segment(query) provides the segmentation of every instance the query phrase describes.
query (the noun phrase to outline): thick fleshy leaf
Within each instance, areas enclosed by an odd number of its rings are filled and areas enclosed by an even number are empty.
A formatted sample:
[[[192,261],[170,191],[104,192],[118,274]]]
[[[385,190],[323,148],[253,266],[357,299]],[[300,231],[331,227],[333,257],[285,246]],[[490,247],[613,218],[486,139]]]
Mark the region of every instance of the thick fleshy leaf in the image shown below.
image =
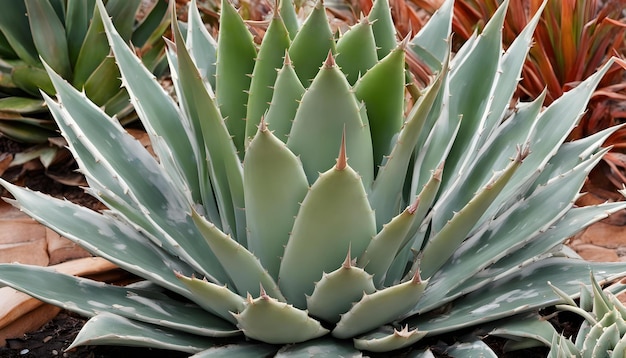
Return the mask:
[[[512,348],[523,348],[519,345],[534,346],[550,346],[553,338],[557,333],[553,325],[538,314],[533,313],[523,316],[494,322],[493,329],[486,329],[489,335],[509,339],[503,348],[506,350],[512,350]]]
[[[360,174],[364,187],[369,188],[373,181],[373,171],[372,144],[369,129],[361,119],[359,104],[343,73],[339,69],[329,52],[327,60],[302,98],[300,105],[296,113],[287,144],[294,153],[300,157],[309,182],[313,183],[321,172],[325,171],[333,165],[337,156],[337,150],[342,142],[342,134],[345,130],[347,155],[350,159],[350,165]]]
[[[257,343],[249,344],[232,344],[214,347],[193,355],[189,358],[221,358],[219,357],[228,358],[232,357],[245,358],[256,358],[260,356],[269,356],[275,353],[278,349],[276,345],[260,344]]]
[[[57,118],[58,122],[64,121],[67,126],[72,127],[82,144],[82,148],[89,150],[87,157],[92,157],[97,165],[106,168],[110,175],[118,179],[125,191],[130,190],[132,199],[143,212],[144,216],[157,232],[161,232],[162,244],[170,252],[186,259],[189,264],[204,275],[219,280],[223,278],[220,267],[209,261],[202,263],[210,252],[205,244],[198,240],[199,234],[188,215],[189,205],[164,170],[141,144],[131,136],[115,121],[105,114],[82,94],[62,80],[54,72],[50,72],[50,77],[57,87],[58,95],[63,104],[62,118]],[[50,108],[56,105],[48,98]],[[173,232],[178,232],[175,240],[172,236]]]
[[[357,358],[363,357],[363,354],[359,350],[355,349],[353,345],[345,341],[339,341],[325,337],[301,343],[283,346],[277,353],[275,357],[278,358],[317,358],[334,357]]]
[[[445,0],[439,8],[411,41],[409,49],[417,55],[429,66],[432,71],[439,71],[448,54],[450,46],[448,39],[451,32],[454,4],[454,0]]]
[[[0,14],[0,26],[3,36],[10,45],[13,51],[18,55],[20,59],[31,65],[35,66],[40,63],[37,52],[30,29],[28,21],[23,17],[27,12],[25,3],[23,1],[3,0],[2,5],[3,10]]]
[[[367,71],[362,73],[362,76],[354,87],[357,98],[365,103],[372,139],[374,163],[378,165],[383,162],[385,156],[390,155],[393,144],[392,140],[400,130],[404,121],[404,107],[405,75],[404,68],[405,64],[404,53],[404,45],[396,48]],[[341,68],[341,52],[338,56],[338,63]]]
[[[395,216],[402,202],[402,198],[397,189],[405,185],[405,179],[409,173],[409,165],[420,135],[429,114],[433,109],[436,97],[444,84],[448,68],[446,59],[445,66],[414,105],[400,132],[391,152],[384,164],[380,167],[369,198],[372,206],[376,212],[377,222],[377,227],[380,228]],[[436,166],[431,169],[436,170]]]
[[[276,80],[277,74],[277,69],[281,68],[284,61],[283,58],[290,44],[289,34],[281,17],[276,13],[273,17],[264,36],[258,55],[255,61],[254,68],[248,94],[246,121],[246,147],[250,139],[254,136],[256,132],[262,117],[268,109],[273,93],[273,86]]]
[[[396,31],[391,12],[390,4],[388,0],[381,0],[377,1],[374,1],[372,8],[368,16],[368,20],[372,23],[372,27],[376,43],[378,59],[381,59],[387,56],[396,46]]]
[[[183,44],[182,37],[179,31],[175,31],[176,42],[182,45],[176,46],[178,58],[178,69],[177,73],[180,77],[180,85],[181,105],[188,118],[193,133],[196,140],[196,150],[199,154],[197,177],[208,172],[210,177],[213,190],[209,191],[209,185],[204,184],[200,190],[202,202],[211,203],[214,195],[221,222],[217,222],[225,233],[232,234],[237,240],[245,245],[245,215],[241,212],[244,206],[243,187],[243,174],[237,151],[215,101],[202,79],[199,71],[195,66],[189,53]],[[207,212],[211,212],[211,208],[206,208]],[[177,29],[176,22],[173,30]],[[201,180],[209,179],[204,176]]]
[[[262,121],[257,134],[251,142],[244,158],[244,191],[248,237],[248,248],[261,262],[273,278],[277,279],[282,255],[289,239],[293,224],[301,203],[308,191],[308,184],[307,179],[299,159],[277,138],[272,133]]]
[[[217,43],[209,33],[201,18],[198,8],[196,0],[192,0],[189,5],[188,24],[186,38],[186,45],[203,80],[209,83],[211,88],[215,88],[215,79],[217,56]]]
[[[277,298],[281,301],[285,300],[274,280],[263,266],[256,256],[255,256],[243,246],[221,231],[194,211],[192,214],[192,219],[200,231],[231,279],[240,295],[251,294],[258,295],[260,286],[265,287],[269,294]]]
[[[350,251],[342,266],[336,270],[328,274],[324,273],[321,279],[315,284],[315,288],[311,296],[307,297],[307,308],[310,314],[329,322],[335,323],[340,320],[340,315],[346,312],[351,308],[352,304],[360,300],[363,294],[370,294],[376,291],[372,279],[372,275],[360,268],[354,266],[350,257]]]
[[[139,276],[148,279],[182,295],[189,297],[189,293],[173,277],[173,271],[189,271],[190,267],[176,258],[155,245],[140,233],[109,216],[102,215],[83,207],[70,202],[54,198],[13,185],[0,180],[0,182],[19,202],[18,207],[44,224],[93,253],[103,257]]]
[[[281,344],[296,343],[306,341],[326,335],[329,331],[321,326],[319,322],[308,316],[306,311],[303,311],[285,303],[277,301],[269,296],[262,290],[260,296],[253,300],[249,295],[245,309],[239,314],[233,314],[238,322],[238,326],[244,333],[248,337],[272,344]]]
[[[129,93],[131,101],[141,120],[151,138],[153,147],[161,162],[176,185],[179,191],[188,191],[192,199],[198,203],[200,195],[199,183],[196,164],[196,160],[188,160],[198,156],[188,140],[180,140],[179,135],[183,133],[190,137],[189,130],[180,120],[181,115],[173,100],[164,90],[152,73],[148,71],[118,33],[107,15],[102,3],[98,0],[98,5],[109,42],[122,76],[122,83]]]
[[[555,285],[571,296],[579,295],[581,280],[571,280],[572,277],[586,277],[592,270],[599,282],[611,281],[616,277],[622,277],[626,271],[626,263],[592,263],[577,259],[553,257],[537,261],[524,266],[513,272],[500,278],[465,297],[456,301],[445,316],[438,314],[431,315],[425,312],[419,315],[405,319],[402,323],[408,323],[410,328],[415,327],[428,331],[430,335],[438,334],[496,320],[509,316],[513,313],[529,312],[540,307],[545,307],[559,303],[561,299],[556,296],[547,282],[559,283]],[[414,309],[413,314],[418,312]]]
[[[290,60],[288,52],[286,52],[283,66],[278,72],[274,88],[272,99],[265,117],[265,121],[270,127],[277,138],[286,143],[301,99],[306,90],[299,80],[294,68]]]
[[[487,24],[483,31],[464,57],[455,57],[452,63],[449,87],[450,93],[449,116],[453,118],[462,118],[459,130],[449,154],[446,158],[446,166],[442,186],[447,187],[459,173],[465,170],[468,158],[475,152],[480,133],[484,128],[484,121],[489,109],[493,94],[496,90],[494,84],[499,65],[502,48],[502,28],[508,4],[505,0]],[[462,65],[458,64],[462,60]]]
[[[359,175],[346,163],[345,146],[343,146],[336,166],[321,174],[304,199],[294,223],[293,231],[285,249],[279,272],[279,281],[282,292],[296,307],[302,308],[306,307],[305,296],[313,292],[314,282],[320,280],[323,272],[331,272],[341,265],[349,248],[355,257],[361,255],[376,232],[374,213],[370,207]]]
[[[353,339],[356,348],[363,350],[375,352],[387,352],[407,347],[414,344],[426,336],[427,332],[417,330],[417,329],[409,331],[407,326],[400,330],[394,329],[392,333],[385,334],[384,332],[378,332],[362,337]]]
[[[50,65],[54,70],[65,78],[70,78],[72,71],[72,67],[70,63],[66,33],[64,25],[55,12],[50,2],[46,1],[28,0],[24,0],[31,30],[32,38],[38,53],[40,57]]]
[[[422,281],[417,273],[411,280],[400,284],[383,289],[371,294],[364,294],[360,301],[355,304],[346,314],[342,315],[340,320],[332,331],[333,336],[339,338],[349,338],[368,331],[395,320],[410,310],[420,299],[424,290],[428,284],[428,281]],[[373,315],[372,312],[378,312]]]
[[[359,265],[374,276],[374,281],[378,287],[380,287],[388,270],[397,254],[400,250],[409,240],[409,233],[411,229],[415,224],[415,220],[422,220],[415,214],[420,202],[416,201],[388,223],[384,225],[381,231],[373,237],[366,249],[358,260]]]
[[[243,158],[246,126],[246,105],[248,101],[248,95],[247,91],[250,87],[251,80],[250,76],[253,72],[257,54],[252,35],[229,0],[222,0],[221,4],[220,27],[220,35],[218,39],[218,57],[216,67],[216,100],[239,154],[239,158]]]
[[[203,308],[236,325],[237,322],[231,313],[238,313],[244,310],[244,298],[238,295],[225,286],[219,286],[205,280],[201,280],[194,277],[189,278],[177,273],[176,276],[188,289],[193,294],[193,298],[196,303]]]
[[[156,324],[173,329],[204,336],[219,337],[229,337],[240,333],[232,324],[215,316],[192,304],[183,304],[164,295],[145,290],[113,286],[98,282],[57,273],[48,268],[16,264],[0,264],[0,282],[20,290],[36,298],[85,316],[93,316],[102,312],[107,312],[148,323]]]
[[[329,52],[335,52],[335,43],[333,40],[333,34],[330,27],[322,1],[317,1],[314,9],[311,14],[307,18],[294,38],[289,50],[289,55],[293,63],[301,82],[304,87],[309,87],[310,83],[319,71],[319,67],[323,63]]]
[[[336,59],[338,65],[346,75],[348,82],[352,85],[371,68],[377,63],[376,45],[372,28],[373,24],[367,18],[363,18],[340,37],[336,45],[337,54]]]
[[[485,343],[481,340],[476,337],[466,337],[469,338],[465,341],[458,342],[453,345],[446,350],[446,353],[452,356],[465,357],[471,357],[498,358],[498,355]]]
[[[468,204],[451,218],[449,222],[426,243],[420,265],[423,273],[425,277],[429,277],[435,273],[452,255],[460,244],[466,239],[466,235],[475,227],[477,219],[481,217],[483,213],[491,204],[511,178],[517,169],[528,154],[528,149],[524,149],[518,148],[518,152],[513,160],[507,168],[500,173],[495,174],[493,179],[481,190],[476,194]]]
[[[119,345],[141,347],[148,347],[194,353],[202,351],[217,344],[201,336],[185,333],[175,330],[169,329],[156,325],[132,320],[115,314],[107,313],[99,313],[87,321],[72,343],[67,349],[69,350],[82,345]]]

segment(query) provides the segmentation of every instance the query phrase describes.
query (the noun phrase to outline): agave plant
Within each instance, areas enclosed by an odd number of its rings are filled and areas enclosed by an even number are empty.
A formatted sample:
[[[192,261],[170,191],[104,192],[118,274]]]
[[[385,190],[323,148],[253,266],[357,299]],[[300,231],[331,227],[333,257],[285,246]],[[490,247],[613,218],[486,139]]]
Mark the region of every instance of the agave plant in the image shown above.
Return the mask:
[[[560,335],[554,335],[549,356],[550,358],[563,357],[579,357],[583,358],[592,357],[624,357],[626,353],[626,307],[615,295],[625,291],[626,287],[623,282],[617,283],[603,290],[592,275],[591,280],[591,286],[582,286],[580,300],[578,304],[557,289],[554,290],[563,298],[566,303],[561,305],[556,305],[559,310],[573,312],[585,318],[578,332],[574,342]]]
[[[91,318],[71,346],[86,344],[140,345],[178,350],[199,355],[361,355],[360,351],[384,352],[417,345],[425,337],[497,321],[516,320],[517,315],[564,301],[553,295],[548,280],[568,295],[578,294],[578,279],[592,270],[600,283],[625,275],[626,264],[586,263],[561,246],[563,241],[580,229],[626,206],[623,202],[580,208],[572,207],[587,174],[607,150],[599,146],[614,129],[563,145],[608,65],[542,111],[541,100],[509,107],[538,16],[504,54],[501,50],[501,29],[507,2],[486,27],[450,60],[448,42],[453,1],[448,2],[415,37],[397,45],[388,2],[377,0],[369,16],[336,39],[320,2],[314,7],[304,23],[293,22],[293,4],[281,2],[258,49],[240,16],[227,1],[222,2],[219,38],[209,37],[193,5],[184,36],[172,20],[174,38],[167,53],[178,102],[171,99],[116,31],[100,1],[97,6],[126,90],[153,143],[157,160],[102,110],[47,66],[58,101],[43,95],[90,185],[88,191],[109,208],[100,213],[4,182],[18,208],[94,253],[145,279],[136,285],[116,287],[20,264],[0,264],[0,282]],[[406,97],[405,54],[408,50],[423,58],[436,75],[417,98]],[[489,348],[473,336],[466,340],[482,350]]]
[[[583,1],[555,1],[548,4],[536,29],[535,38],[536,43],[530,51],[529,57],[522,71],[522,78],[518,87],[518,95],[523,98],[536,98],[546,89],[545,105],[550,104],[567,90],[590,75],[613,55],[618,54],[623,57],[626,53],[626,43],[624,39],[626,24],[623,11],[624,5],[620,0],[601,1],[595,0]],[[624,112],[617,103],[626,101],[626,86],[623,80],[623,70],[615,64],[601,80],[588,105],[588,109],[580,123],[570,134],[569,139],[579,139],[623,122]],[[453,31],[461,41],[469,38],[476,27],[483,26],[487,19],[496,11],[499,1],[460,1],[455,4],[455,19],[453,23]],[[621,188],[626,183],[624,147],[624,129],[620,129],[607,139],[606,146],[613,146],[613,150],[605,155],[603,164],[597,169],[616,187]],[[504,41],[507,45],[520,33],[541,5],[539,0],[527,1],[515,0],[511,2],[511,9],[505,21]]]
[[[85,91],[88,97],[111,115],[116,115],[124,124],[137,118],[128,102],[128,94],[120,86],[119,74],[113,58],[109,57],[109,49],[98,10],[95,6],[95,0],[80,1],[58,0],[8,0],[0,3],[3,9],[0,16],[0,132],[9,138],[28,143],[45,143],[49,137],[57,136],[56,127],[40,94],[40,89],[51,95],[56,92],[42,64],[42,60],[77,88]],[[147,68],[157,72],[165,65],[162,36],[169,26],[168,4],[164,1],[158,1],[150,8],[140,8],[141,0],[107,0],[106,5],[107,13],[111,16],[121,36],[127,41],[132,41]],[[141,22],[137,21],[139,10],[143,11]]]

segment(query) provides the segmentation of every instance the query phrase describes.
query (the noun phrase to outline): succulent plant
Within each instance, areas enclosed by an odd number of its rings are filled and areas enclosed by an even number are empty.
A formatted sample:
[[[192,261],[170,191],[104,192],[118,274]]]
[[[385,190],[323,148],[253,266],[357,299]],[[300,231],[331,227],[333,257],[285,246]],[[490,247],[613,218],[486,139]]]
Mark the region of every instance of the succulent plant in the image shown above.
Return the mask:
[[[215,41],[201,24],[193,1],[184,36],[173,20],[174,42],[169,43],[167,55],[178,101],[171,99],[116,31],[100,1],[98,9],[126,90],[153,143],[156,160],[111,117],[47,66],[58,101],[43,95],[90,186],[87,190],[109,208],[100,213],[2,181],[15,198],[11,203],[61,234],[145,280],[127,287],[116,287],[20,264],[0,264],[0,282],[91,318],[73,343],[137,345],[179,350],[200,355],[361,355],[360,351],[384,352],[418,345],[422,338],[507,319],[564,301],[552,294],[548,280],[569,296],[578,293],[578,279],[592,270],[600,283],[625,275],[626,264],[585,262],[561,244],[565,239],[588,225],[626,207],[624,202],[577,208],[572,206],[587,174],[607,150],[599,147],[614,128],[564,145],[606,66],[542,111],[541,100],[509,107],[538,16],[506,52],[501,50],[501,29],[507,2],[488,25],[450,60],[449,41],[452,1],[448,1],[415,37],[397,44],[387,0],[377,0],[368,17],[337,38],[333,35],[321,2],[314,7],[304,23],[293,22],[293,4],[281,2],[258,49],[242,19],[226,0],[221,4],[220,35]],[[436,75],[417,97],[406,94],[405,51],[420,56]],[[469,348],[488,349],[477,337],[471,336]]]
[[[126,123],[137,119],[128,100],[128,94],[122,89],[118,71],[113,58],[109,57],[109,48],[95,0],[76,1],[66,0],[5,0],[0,3],[3,9],[0,16],[0,132],[12,139],[28,143],[45,143],[49,137],[57,136],[56,126],[50,115],[40,94],[40,89],[53,96],[55,90],[42,64],[42,60],[80,90],[84,90],[89,98],[104,109],[110,115],[116,115],[121,122]],[[141,7],[142,0],[107,0],[106,5],[107,13],[111,16],[121,36],[135,46],[147,68],[158,72],[165,66],[162,36],[169,27],[168,3],[162,0],[156,1],[150,8]],[[138,23],[139,11],[143,12]]]
[[[578,304],[565,294],[556,289],[557,294],[563,298],[565,304],[557,305],[557,309],[576,313],[585,318],[577,334],[574,342],[561,335],[554,335],[549,356],[550,358],[563,357],[579,357],[583,358],[594,357],[624,357],[626,353],[626,307],[615,295],[626,291],[626,285],[622,282],[617,283],[603,290],[592,275],[591,280],[591,286],[582,286],[579,303]]]

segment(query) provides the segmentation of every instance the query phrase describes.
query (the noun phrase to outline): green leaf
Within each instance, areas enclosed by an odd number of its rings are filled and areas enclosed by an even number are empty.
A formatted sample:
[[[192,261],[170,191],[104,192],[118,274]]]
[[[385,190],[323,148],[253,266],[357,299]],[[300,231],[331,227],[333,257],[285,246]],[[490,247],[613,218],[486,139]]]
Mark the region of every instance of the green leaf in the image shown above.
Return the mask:
[[[359,350],[355,349],[353,345],[346,341],[340,341],[326,337],[319,338],[300,343],[287,345],[283,346],[278,352],[275,357],[278,358],[317,358],[334,357],[357,358],[363,357],[363,354]]]
[[[188,140],[180,140],[180,136],[183,132],[189,137],[188,129],[180,122],[180,113],[173,100],[164,90],[153,75],[142,65],[140,61],[116,31],[101,2],[98,0],[98,5],[104,27],[122,76],[122,82],[130,94],[131,101],[150,137],[153,147],[161,162],[179,190],[190,194],[192,203],[199,199],[199,181],[196,160],[189,160],[200,154],[195,152]]]
[[[46,111],[45,102],[40,99],[31,98],[23,97],[6,97],[4,98],[0,98],[0,112],[10,112],[24,114],[41,113]]]
[[[420,133],[424,127],[428,114],[434,111],[436,97],[444,84],[448,69],[446,60],[446,65],[420,97],[413,107],[401,130],[388,158],[380,168],[372,189],[369,200],[377,215],[377,227],[381,227],[395,216],[402,203],[402,197],[397,188],[404,186],[409,172],[411,158],[417,144]],[[435,165],[432,170],[436,169]]]
[[[253,72],[257,54],[252,35],[249,31],[242,19],[229,1],[222,0],[220,22],[220,34],[218,38],[218,56],[216,68],[216,87],[217,103],[241,158],[243,158],[246,127],[246,105],[248,101],[248,95],[246,91],[250,88],[251,80],[250,76]]]
[[[231,323],[236,324],[237,322],[232,313],[238,313],[244,310],[244,298],[238,295],[225,286],[221,286],[211,283],[206,280],[201,280],[194,277],[189,278],[177,273],[176,276],[189,290],[193,295],[193,299],[199,306]]]
[[[85,316],[93,316],[99,313],[108,312],[136,320],[203,336],[218,337],[230,337],[240,333],[230,323],[212,315],[193,304],[183,304],[164,295],[145,290],[114,286],[95,281],[75,277],[58,273],[48,268],[16,264],[0,264],[0,282],[15,288],[45,302],[58,306]]]
[[[221,346],[213,347],[189,357],[192,358],[217,358],[221,357],[226,358],[234,357],[243,358],[249,357],[250,358],[255,358],[261,356],[269,356],[275,353],[278,348],[273,345],[254,343],[256,344],[232,344]]]
[[[202,20],[195,0],[191,0],[189,7],[187,34],[185,43],[204,82],[208,82],[211,88],[215,88],[215,80],[217,56],[217,43],[209,33]],[[172,26],[175,26],[174,21],[172,20]]]
[[[498,358],[497,354],[485,343],[481,340],[476,337],[469,338],[468,341],[457,342],[445,351],[452,356],[465,357],[472,357],[472,356],[488,358]]]
[[[90,21],[94,14],[95,0],[68,0],[66,3],[65,25],[68,42],[68,53],[71,66],[75,68],[81,47],[88,31],[90,25]]]
[[[461,60],[457,55],[451,65],[450,82],[449,87],[450,93],[449,116],[453,118],[461,117],[460,127],[449,153],[446,158],[446,164],[442,185],[445,189],[455,180],[457,175],[466,169],[468,160],[476,151],[479,135],[484,128],[484,118],[489,109],[491,98],[496,90],[494,84],[499,65],[502,48],[502,28],[508,2],[505,1],[489,21],[475,43],[468,49],[468,53]]]
[[[428,333],[423,331],[418,331],[417,329],[409,331],[407,326],[399,331],[394,328],[393,333],[384,334],[386,333],[378,333],[370,334],[365,337],[355,338],[354,340],[354,344],[356,348],[363,350],[375,352],[387,352],[407,347],[412,345],[421,340]]]
[[[208,277],[220,280],[224,277],[220,267],[213,260],[207,259],[207,255],[212,255],[206,244],[197,238],[201,237],[188,213],[190,205],[179,187],[174,186],[170,176],[166,175],[165,171],[142,145],[125,131],[120,125],[105,114],[81,93],[50,71],[50,76],[58,90],[58,95],[64,106],[63,118],[56,118],[57,122],[63,121],[75,131],[84,148],[89,151],[88,157],[92,157],[99,166],[104,166],[109,174],[121,182],[125,192],[131,191],[133,199],[137,204],[145,218],[161,235],[162,245],[170,252],[182,257],[197,270]],[[46,98],[49,107],[54,107],[55,103]]]
[[[429,66],[432,71],[440,71],[443,63],[444,65],[450,49],[449,36],[451,32],[454,4],[454,0],[448,0],[443,2],[439,8],[431,17],[411,41],[410,50],[417,55]]]
[[[12,49],[19,57],[23,61],[32,66],[40,66],[40,63],[37,50],[33,41],[33,37],[31,31],[28,21],[26,6],[24,1],[6,0],[1,0],[0,7],[4,10],[0,12],[0,30],[7,42],[11,45]]]
[[[199,188],[201,198],[198,202],[212,203],[214,195],[221,222],[216,222],[225,233],[233,235],[238,242],[246,245],[245,222],[245,216],[242,211],[244,204],[242,167],[235,146],[219,111],[216,103],[202,79],[183,43],[177,22],[173,21],[174,32],[176,40],[181,46],[176,46],[179,67],[172,72],[181,78],[177,89],[181,95],[181,104],[193,136],[191,140],[195,139],[195,148],[198,171],[196,177],[208,172],[211,182],[211,186],[204,184]],[[206,211],[210,213],[213,209],[207,207]],[[213,190],[208,190],[212,186]]]
[[[262,121],[258,131],[250,144],[246,153],[244,161],[244,193],[247,223],[248,243],[248,248],[260,261],[273,278],[277,279],[281,259],[301,203],[308,191],[308,184],[305,173],[299,160],[284,144],[270,132]]]
[[[192,214],[192,219],[215,254],[234,284],[236,290],[242,295],[247,293],[258,295],[263,286],[272,296],[284,302],[285,300],[274,279],[270,276],[261,263],[253,254],[230,237],[222,232],[213,225],[194,211]]]
[[[67,38],[64,25],[57,15],[49,1],[24,0],[27,12],[33,40],[39,56],[47,63],[58,73],[65,78],[71,78],[72,74],[72,67],[70,62]]]
[[[388,223],[383,226],[382,230],[377,233],[373,238],[361,256],[358,261],[359,265],[365,269],[374,276],[377,287],[381,287],[383,281],[388,270],[397,254],[405,243],[408,241],[410,229],[414,226],[416,217],[420,222],[422,218],[415,215],[419,202],[416,201]]]
[[[425,277],[430,277],[453,255],[460,244],[466,239],[466,235],[475,227],[476,222],[499,194],[528,154],[528,149],[523,149],[519,148],[516,156],[506,169],[499,173],[494,174],[494,178],[473,197],[463,209],[456,213],[442,229],[434,234],[432,238],[428,240],[424,249],[420,267]]]
[[[321,278],[323,272],[330,272],[340,266],[348,249],[357,257],[362,254],[371,239],[376,233],[374,213],[367,202],[365,190],[358,175],[346,162],[344,148],[338,160],[338,164],[320,176],[304,199],[295,221],[291,237],[286,247],[279,273],[279,281],[281,289],[290,302],[300,308],[306,307],[305,296],[313,293],[314,283]]]
[[[349,338],[362,333],[369,331],[394,320],[411,310],[420,299],[425,289],[428,284],[428,280],[422,282],[418,273],[412,279],[406,282],[383,289],[371,294],[364,294],[361,300],[356,303],[346,314],[342,315],[340,320],[332,331],[332,335],[337,338]]]
[[[290,60],[288,52],[286,52],[283,66],[278,72],[274,88],[273,96],[267,112],[265,116],[265,121],[271,128],[276,137],[286,142],[291,129],[293,120],[305,90],[299,80],[292,64]]]
[[[376,45],[372,28],[373,24],[367,18],[363,18],[340,37],[336,45],[337,54],[336,59],[338,65],[342,70],[346,76],[350,84],[352,85],[371,68],[378,62],[376,51]]]
[[[305,88],[309,86],[310,82],[316,75],[319,71],[320,66],[328,56],[329,52],[335,53],[335,44],[333,38],[333,34],[328,21],[322,1],[317,1],[314,9],[304,22],[302,26],[294,38],[289,50],[289,55],[291,59],[302,84]]]
[[[363,123],[359,110],[359,105],[345,77],[334,62],[333,57],[329,54],[326,62],[303,97],[295,117],[287,143],[289,148],[300,157],[309,182],[313,183],[320,173],[333,166],[337,154],[337,150],[342,142],[342,134],[345,129],[346,146],[351,165],[360,175],[364,186],[369,189],[373,180],[373,169],[372,146],[369,128]]]
[[[75,62],[73,79],[72,83],[77,88],[82,88],[84,84],[87,80],[109,54],[110,50],[104,30],[104,26],[101,18],[100,9],[96,6],[93,10],[93,12],[87,16],[92,19],[89,23],[89,26],[84,35],[84,42],[79,43],[81,46]],[[73,42],[71,46],[76,46]]]
[[[47,226],[91,252],[107,259],[114,263],[139,276],[148,279],[184,296],[190,296],[185,287],[178,282],[173,275],[173,271],[189,272],[193,270],[186,264],[149,241],[146,237],[129,226],[113,219],[109,216],[102,215],[70,202],[50,197],[40,193],[31,191],[2,181],[1,183],[19,202],[19,208]]]
[[[365,73],[355,86],[355,92],[359,101],[363,101],[367,110],[367,116],[370,124],[375,164],[383,163],[385,156],[389,155],[393,146],[393,139],[400,130],[404,122],[405,60],[403,47],[396,47],[393,51]],[[340,55],[338,55],[338,63],[341,67]]]
[[[622,277],[626,271],[626,263],[592,263],[581,260],[557,257],[551,257],[531,263],[501,277],[489,284],[456,301],[445,316],[438,314],[429,314],[425,312],[415,316],[408,316],[418,312],[417,306],[402,322],[429,332],[429,335],[435,335],[507,317],[514,313],[528,312],[553,305],[560,301],[546,282],[554,282],[562,290],[573,297],[579,293],[581,280],[572,280],[572,277],[585,277],[591,269],[600,283],[610,281],[617,277]]]
[[[72,343],[67,349],[69,350],[82,345],[119,345],[173,350],[194,353],[202,351],[216,344],[201,336],[183,333],[179,331],[165,328],[158,325],[150,324],[132,320],[115,314],[105,313],[99,313],[87,321]]]
[[[360,268],[353,266],[349,251],[346,259],[342,265],[337,269],[328,274],[324,273],[321,279],[316,283],[312,295],[307,297],[307,310],[314,316],[329,322],[335,323],[339,321],[340,315],[349,311],[354,302],[359,301],[363,294],[369,294],[374,293],[376,289],[372,280],[372,275]]]
[[[272,344],[278,344],[297,343],[306,341],[326,335],[329,331],[321,326],[319,322],[308,316],[306,312],[268,296],[263,290],[260,296],[253,300],[249,295],[245,309],[239,314],[235,314],[239,327],[244,333],[248,337]]]
[[[258,55],[256,58],[248,95],[246,121],[246,147],[250,139],[254,136],[256,132],[262,117],[268,109],[273,93],[273,86],[276,81],[277,71],[283,65],[283,57],[289,47],[290,41],[288,32],[282,19],[278,14],[275,14],[271,20],[262,42]]]
[[[298,21],[294,2],[290,0],[280,0],[279,3],[278,10],[280,15],[283,19],[286,27],[289,33],[290,40],[294,39],[298,31],[300,26]]]
[[[120,73],[118,68],[115,63],[115,59],[111,57],[105,58],[84,83],[84,90],[88,97],[96,104],[100,106],[103,106],[120,91],[121,82],[119,79]]]
[[[396,46],[396,31],[391,12],[390,4],[388,0],[373,1],[373,6],[368,16],[368,20],[372,23],[373,32],[376,42],[378,59],[381,59],[387,56]]]
[[[15,85],[22,90],[34,96],[39,97],[42,91],[48,94],[54,94],[55,91],[45,70],[39,67],[25,66],[17,66],[13,68],[12,74],[12,79]]]

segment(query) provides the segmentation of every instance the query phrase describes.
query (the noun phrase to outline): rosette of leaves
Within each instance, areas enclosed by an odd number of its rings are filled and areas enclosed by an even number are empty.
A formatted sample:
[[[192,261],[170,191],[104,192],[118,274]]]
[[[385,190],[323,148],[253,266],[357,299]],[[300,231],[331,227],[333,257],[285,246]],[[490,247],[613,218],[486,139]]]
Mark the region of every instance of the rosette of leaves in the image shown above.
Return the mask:
[[[42,63],[46,62],[55,72],[61,75],[76,88],[84,91],[89,98],[111,116],[115,115],[124,124],[136,119],[126,91],[121,86],[120,74],[110,52],[96,0],[2,0],[0,5],[3,9],[0,14],[0,132],[11,139],[28,143],[44,143],[51,137],[57,136],[56,125],[52,119],[39,90],[52,96],[55,90]],[[106,10],[124,40],[133,44],[143,63],[152,72],[159,73],[166,67],[162,37],[169,26],[168,3],[162,0],[155,1],[152,7],[142,6],[142,0],[107,0]]]
[[[556,288],[555,291],[566,303],[556,306],[558,310],[573,312],[584,318],[574,341],[561,335],[554,335],[550,352],[548,357],[552,358],[561,357],[624,357],[626,353],[626,306],[615,296],[626,290],[626,285],[622,283],[617,283],[604,290],[591,275],[591,286],[582,286],[578,304]]]
[[[179,350],[200,355],[361,355],[361,351],[385,352],[419,345],[422,338],[507,319],[561,302],[546,282],[555,282],[568,296],[578,293],[577,278],[593,270],[599,283],[624,275],[624,263],[587,263],[562,247],[562,242],[580,229],[626,206],[623,202],[578,208],[572,205],[589,171],[607,151],[599,146],[614,128],[581,140],[563,144],[607,66],[542,111],[541,99],[509,108],[537,17],[506,52],[502,52],[501,30],[507,2],[484,29],[450,60],[448,43],[452,5],[449,1],[414,38],[397,44],[387,1],[379,0],[366,19],[335,38],[320,2],[301,25],[295,21],[292,3],[280,3],[259,48],[235,9],[225,0],[221,6],[220,33],[216,40],[207,34],[193,3],[184,35],[173,20],[174,42],[169,43],[167,54],[177,99],[172,100],[118,34],[99,1],[98,7],[123,83],[151,139],[156,160],[113,119],[48,67],[58,100],[43,95],[89,184],[88,191],[109,208],[100,213],[3,182],[19,208],[64,236],[144,279],[136,286],[116,287],[56,273],[44,268],[13,264],[0,264],[0,282],[91,318],[73,344],[139,345]],[[421,56],[437,76],[414,98],[406,92],[405,51]],[[473,335],[468,340],[477,350],[489,348]],[[416,347],[414,353],[432,353]]]

